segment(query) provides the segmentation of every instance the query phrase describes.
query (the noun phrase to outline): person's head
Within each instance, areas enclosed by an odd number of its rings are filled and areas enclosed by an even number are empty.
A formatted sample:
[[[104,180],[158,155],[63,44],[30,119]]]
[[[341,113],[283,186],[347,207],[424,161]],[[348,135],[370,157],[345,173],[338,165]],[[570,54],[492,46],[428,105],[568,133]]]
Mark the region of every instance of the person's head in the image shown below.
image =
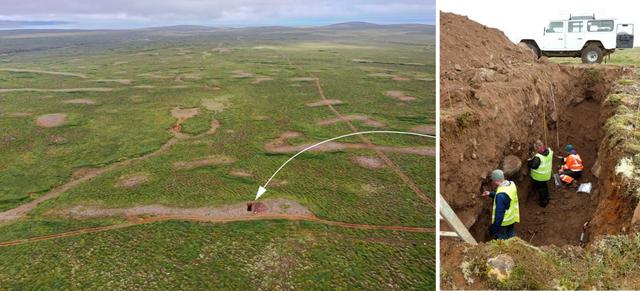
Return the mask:
[[[499,186],[504,180],[504,174],[502,170],[498,169],[497,169],[493,171],[492,172],[490,176],[492,181],[492,182],[495,186]]]
[[[546,149],[545,145],[539,140],[536,140],[533,145],[534,150],[537,152],[543,154]]]
[[[573,153],[571,152],[575,151],[575,149],[572,144],[568,144],[564,147],[564,151],[567,153]]]

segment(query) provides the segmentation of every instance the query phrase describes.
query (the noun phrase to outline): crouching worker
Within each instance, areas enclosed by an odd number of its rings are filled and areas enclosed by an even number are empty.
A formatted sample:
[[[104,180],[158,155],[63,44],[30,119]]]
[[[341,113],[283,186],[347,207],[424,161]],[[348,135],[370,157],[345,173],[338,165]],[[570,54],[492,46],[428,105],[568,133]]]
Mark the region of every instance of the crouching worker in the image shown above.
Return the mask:
[[[538,194],[538,204],[542,207],[546,207],[549,202],[549,192],[547,183],[551,179],[552,173],[553,151],[545,146],[542,142],[538,140],[534,144],[535,156],[529,160],[527,163],[530,170],[530,178],[531,176],[533,190]]]
[[[566,157],[562,158],[563,165],[561,167],[559,171],[561,181],[566,185],[572,187],[577,187],[577,183],[576,179],[580,178],[584,168],[583,163],[572,144],[567,144],[564,149],[567,155]]]
[[[508,239],[515,236],[515,224],[520,222],[519,211],[519,205],[516,184],[512,181],[505,180],[503,171],[498,169],[491,172],[491,178],[493,185],[497,187],[496,191],[486,191],[481,194],[481,196],[489,197],[493,199],[492,218],[492,223],[490,229],[491,235],[497,239]]]

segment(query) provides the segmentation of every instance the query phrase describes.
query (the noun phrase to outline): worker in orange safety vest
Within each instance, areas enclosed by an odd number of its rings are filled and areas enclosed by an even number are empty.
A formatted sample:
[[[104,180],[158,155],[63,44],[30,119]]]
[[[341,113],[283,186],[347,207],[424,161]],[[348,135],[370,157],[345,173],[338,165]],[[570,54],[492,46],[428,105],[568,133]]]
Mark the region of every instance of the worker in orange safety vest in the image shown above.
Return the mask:
[[[566,185],[574,187],[578,185],[576,180],[580,178],[583,170],[584,170],[583,162],[581,158],[577,153],[576,149],[574,148],[572,144],[567,144],[564,149],[564,150],[568,155],[562,159],[563,164],[559,170],[560,178],[562,182]]]

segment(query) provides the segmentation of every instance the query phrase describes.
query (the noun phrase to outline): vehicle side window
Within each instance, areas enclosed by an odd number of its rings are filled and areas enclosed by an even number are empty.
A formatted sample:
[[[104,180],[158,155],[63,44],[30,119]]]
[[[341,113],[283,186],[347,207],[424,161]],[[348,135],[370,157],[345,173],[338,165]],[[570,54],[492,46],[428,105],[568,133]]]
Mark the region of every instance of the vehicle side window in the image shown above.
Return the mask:
[[[583,26],[584,22],[582,21],[570,21],[568,24],[568,32],[572,33],[576,33],[583,32]]]
[[[587,26],[589,32],[609,32],[614,30],[614,21],[612,20],[592,20],[588,21]]]
[[[563,27],[563,22],[550,22],[547,28],[546,32],[549,33],[562,33],[563,31],[564,25]]]

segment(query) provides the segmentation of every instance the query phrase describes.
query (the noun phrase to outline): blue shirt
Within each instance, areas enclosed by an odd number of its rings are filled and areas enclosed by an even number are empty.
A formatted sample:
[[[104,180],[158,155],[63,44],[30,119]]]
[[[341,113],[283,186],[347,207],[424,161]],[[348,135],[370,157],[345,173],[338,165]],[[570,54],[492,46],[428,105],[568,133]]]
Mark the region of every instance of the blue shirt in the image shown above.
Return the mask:
[[[496,204],[494,222],[491,227],[491,233],[494,234],[501,225],[505,215],[506,211],[510,206],[511,200],[507,193],[503,192],[496,193],[491,191],[489,195],[493,199],[495,196],[495,206]]]

